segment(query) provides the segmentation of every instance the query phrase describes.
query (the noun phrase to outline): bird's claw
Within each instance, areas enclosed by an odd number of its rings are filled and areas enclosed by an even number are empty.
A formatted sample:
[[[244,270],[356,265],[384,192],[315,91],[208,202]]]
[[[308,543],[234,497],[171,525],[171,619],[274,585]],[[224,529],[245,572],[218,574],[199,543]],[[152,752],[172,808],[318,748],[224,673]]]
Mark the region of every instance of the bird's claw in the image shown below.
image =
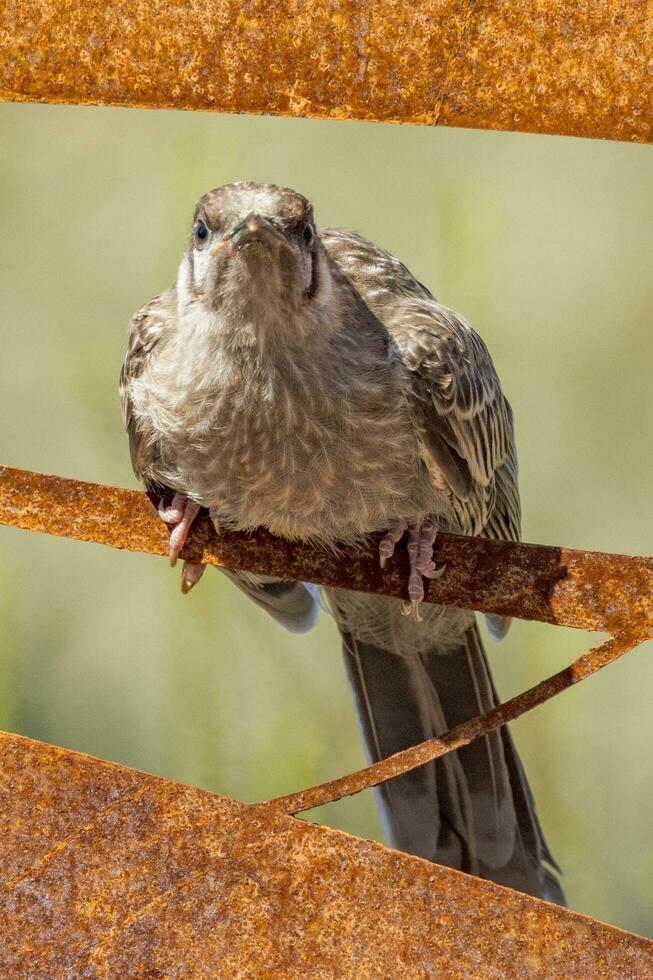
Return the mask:
[[[403,616],[410,617],[416,622],[422,622],[423,620],[420,609],[422,599],[415,599],[410,601],[402,601],[401,608],[401,612]]]
[[[206,568],[204,564],[185,561],[183,566],[181,580],[181,590],[183,594],[188,594],[201,578]]]
[[[410,565],[410,573],[408,589],[408,601],[402,602],[402,614],[413,618],[417,623],[422,621],[420,606],[424,598],[424,578],[429,579],[439,578],[444,572],[447,565],[437,567],[433,559],[433,551],[438,532],[438,525],[433,520],[417,520],[406,523],[399,524],[384,535],[379,544],[379,564],[384,569],[388,560],[394,553],[397,544],[408,529],[409,537],[407,548]]]
[[[176,524],[183,518],[185,509],[186,499],[183,495],[175,494],[170,504],[166,506],[163,497],[158,506],[158,514],[165,523],[172,524]]]
[[[431,580],[439,578],[443,575],[447,567],[445,562],[439,567],[434,566],[432,570],[422,572],[423,577],[427,578]]]
[[[397,543],[400,541],[406,531],[407,525],[403,524],[399,524],[395,528],[390,530],[384,535],[379,544],[379,562],[381,568],[385,568],[389,559],[393,556]]]
[[[159,504],[158,511],[160,516],[166,523],[176,525],[170,535],[170,565],[174,567],[187,540],[192,524],[200,510],[200,506],[181,494],[175,494],[170,505],[166,506],[162,500]],[[200,564],[191,562],[184,562],[184,567],[182,572],[181,587],[184,594],[188,593],[200,579],[203,573],[204,566]]]

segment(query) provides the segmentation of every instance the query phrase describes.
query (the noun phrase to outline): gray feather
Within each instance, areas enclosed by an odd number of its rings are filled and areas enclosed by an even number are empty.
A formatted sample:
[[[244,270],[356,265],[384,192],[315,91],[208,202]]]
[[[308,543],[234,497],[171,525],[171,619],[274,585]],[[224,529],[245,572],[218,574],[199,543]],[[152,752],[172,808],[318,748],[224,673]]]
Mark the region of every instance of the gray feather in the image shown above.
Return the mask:
[[[508,731],[504,728],[377,788],[382,823],[392,846],[561,904],[566,902],[556,874],[557,869],[544,840],[528,785]],[[361,641],[342,629],[345,664],[354,695],[369,757],[373,762],[434,736],[496,706],[497,701],[476,625],[470,626],[456,645],[432,646],[431,650],[418,656],[403,648],[400,634],[395,633],[397,648],[390,650]]]
[[[130,388],[146,369],[149,361],[174,326],[176,314],[176,288],[173,286],[151,300],[135,313],[130,322],[128,334],[128,347],[121,370],[119,382],[119,393],[124,426],[128,434],[131,459],[135,475],[150,488],[162,487],[156,473],[156,466],[160,463],[157,440],[145,438],[134,409]]]

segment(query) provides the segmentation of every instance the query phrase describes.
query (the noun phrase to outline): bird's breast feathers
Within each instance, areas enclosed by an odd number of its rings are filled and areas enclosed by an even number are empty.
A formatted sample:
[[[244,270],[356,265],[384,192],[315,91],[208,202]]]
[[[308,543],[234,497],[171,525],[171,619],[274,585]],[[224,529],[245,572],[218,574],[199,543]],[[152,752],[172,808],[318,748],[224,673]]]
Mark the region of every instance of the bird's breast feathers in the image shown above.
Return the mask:
[[[130,395],[143,436],[158,445],[158,482],[184,492],[211,510],[216,521],[226,527],[245,528],[264,526],[281,535],[317,540],[354,538],[388,526],[391,521],[430,509],[447,512],[448,503],[435,494],[421,463],[415,433],[391,362],[361,358],[352,343],[349,356],[330,357],[327,349],[318,356],[302,351],[279,351],[275,357],[260,357],[254,349],[235,352],[196,334],[196,339],[174,340],[132,384]]]

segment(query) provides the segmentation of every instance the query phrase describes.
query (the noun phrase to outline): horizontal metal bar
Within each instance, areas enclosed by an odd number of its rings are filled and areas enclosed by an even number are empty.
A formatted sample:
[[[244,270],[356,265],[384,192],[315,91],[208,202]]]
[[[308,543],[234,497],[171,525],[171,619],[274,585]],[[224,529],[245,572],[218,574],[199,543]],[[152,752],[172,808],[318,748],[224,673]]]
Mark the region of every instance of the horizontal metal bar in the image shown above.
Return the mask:
[[[417,0],[413,3],[336,0],[246,0],[194,0],[155,4],[140,0],[6,0],[0,30],[0,99],[105,104],[393,121],[562,134],[646,142],[653,141],[653,23],[649,3],[597,0],[574,4],[564,0]]]
[[[645,638],[653,635],[653,558],[634,557],[510,542],[501,542],[442,533],[437,539],[435,560],[446,565],[445,574],[427,583],[427,601],[574,627]],[[168,554],[168,531],[144,493],[94,484],[0,466],[0,523],[162,556]],[[259,530],[252,534],[229,532],[216,535],[208,517],[200,517],[182,556],[193,560],[293,579],[405,598],[408,566],[400,550],[384,571],[379,568],[374,543],[356,548],[342,548],[337,554],[305,544],[286,541]]]

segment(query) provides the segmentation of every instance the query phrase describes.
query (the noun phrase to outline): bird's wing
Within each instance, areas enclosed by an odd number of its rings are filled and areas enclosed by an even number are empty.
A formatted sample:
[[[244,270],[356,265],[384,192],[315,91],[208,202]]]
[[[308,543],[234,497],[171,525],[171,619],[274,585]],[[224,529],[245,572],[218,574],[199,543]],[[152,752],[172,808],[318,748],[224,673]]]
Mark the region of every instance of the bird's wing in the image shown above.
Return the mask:
[[[436,301],[425,287],[397,259],[356,234],[338,229],[327,229],[319,234],[330,256],[349,279],[373,313],[387,329],[405,372],[407,397],[419,434],[422,457],[439,490],[447,492],[463,532],[513,540],[520,538],[520,509],[512,415],[486,346],[465,319]]]
[[[152,463],[152,456],[157,450],[144,438],[135,418],[129,391],[131,382],[141,375],[153,353],[173,324],[176,313],[176,290],[173,286],[148,302],[135,313],[130,322],[128,333],[128,347],[120,373],[119,390],[123,420],[129,439],[131,458],[135,475],[146,484],[149,490],[161,489],[151,475]]]

